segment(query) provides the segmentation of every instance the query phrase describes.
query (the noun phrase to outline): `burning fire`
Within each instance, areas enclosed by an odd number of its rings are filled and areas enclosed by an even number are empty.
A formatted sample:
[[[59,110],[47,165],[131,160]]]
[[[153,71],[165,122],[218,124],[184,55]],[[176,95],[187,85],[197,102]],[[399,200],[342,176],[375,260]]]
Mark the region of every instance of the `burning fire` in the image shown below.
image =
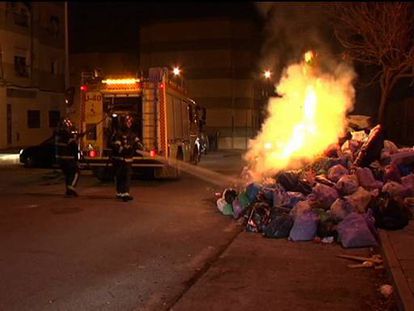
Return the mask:
[[[306,63],[310,63],[314,57],[314,55],[313,51],[309,51],[305,53],[304,58]]]
[[[353,70],[343,65],[339,65],[332,74],[322,73],[310,65],[315,54],[311,51],[304,54],[304,60],[300,63],[289,66],[285,72],[277,88],[281,98],[271,98],[268,103],[268,117],[262,126],[262,130],[255,139],[251,140],[245,158],[248,162],[254,179],[259,180],[285,169],[297,169],[320,155],[331,145],[337,142],[339,137],[344,134],[346,126],[346,115],[352,108],[354,97],[354,89],[351,82],[355,76]]]

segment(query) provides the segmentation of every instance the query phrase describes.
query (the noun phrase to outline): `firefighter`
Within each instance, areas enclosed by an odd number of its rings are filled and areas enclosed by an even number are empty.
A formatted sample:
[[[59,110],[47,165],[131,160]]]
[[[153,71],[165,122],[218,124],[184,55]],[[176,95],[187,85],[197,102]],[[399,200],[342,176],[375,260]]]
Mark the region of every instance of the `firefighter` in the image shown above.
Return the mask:
[[[83,134],[79,134],[69,118],[62,118],[55,131],[55,143],[56,159],[65,177],[66,192],[66,196],[73,197],[77,197],[78,195],[75,188],[77,184],[79,177],[78,148],[78,138]]]
[[[137,135],[132,131],[132,127],[134,120],[131,115],[126,115],[121,121],[121,125],[118,131],[114,135],[112,141],[112,160],[115,176],[116,192],[116,198],[126,202],[133,199],[129,192],[130,190],[130,184],[132,169],[133,156],[137,154],[139,150],[143,150],[143,147]]]

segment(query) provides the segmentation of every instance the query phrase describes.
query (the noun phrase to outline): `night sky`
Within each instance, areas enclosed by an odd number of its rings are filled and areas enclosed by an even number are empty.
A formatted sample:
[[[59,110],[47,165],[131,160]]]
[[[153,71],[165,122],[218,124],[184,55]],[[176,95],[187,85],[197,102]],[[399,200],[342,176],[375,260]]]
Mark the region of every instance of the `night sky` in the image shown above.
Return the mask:
[[[139,50],[139,28],[142,23],[146,23],[154,20],[167,19],[176,19],[199,18],[209,16],[225,16],[240,17],[251,16],[255,19],[258,18],[257,13],[252,2],[224,2],[220,3],[214,2],[180,2],[176,3],[166,2],[69,2],[69,31],[70,49],[72,53],[87,52],[133,52]]]

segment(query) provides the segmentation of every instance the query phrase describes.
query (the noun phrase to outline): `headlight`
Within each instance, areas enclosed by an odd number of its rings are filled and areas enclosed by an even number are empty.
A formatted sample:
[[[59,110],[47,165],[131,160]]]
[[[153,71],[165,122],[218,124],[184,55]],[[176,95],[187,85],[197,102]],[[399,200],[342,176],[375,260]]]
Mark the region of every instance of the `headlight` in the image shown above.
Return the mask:
[[[25,149],[21,149],[19,153],[20,156],[23,152],[24,150]]]

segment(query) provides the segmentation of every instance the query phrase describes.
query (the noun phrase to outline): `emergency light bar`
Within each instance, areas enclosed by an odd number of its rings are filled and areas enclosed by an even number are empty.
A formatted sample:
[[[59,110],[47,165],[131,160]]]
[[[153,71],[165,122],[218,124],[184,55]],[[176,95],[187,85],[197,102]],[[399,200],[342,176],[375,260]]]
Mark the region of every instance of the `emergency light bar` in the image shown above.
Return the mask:
[[[123,85],[134,84],[140,82],[140,80],[138,79],[131,78],[127,78],[125,79],[110,79],[102,80],[102,83],[110,85],[116,85],[125,84]]]

